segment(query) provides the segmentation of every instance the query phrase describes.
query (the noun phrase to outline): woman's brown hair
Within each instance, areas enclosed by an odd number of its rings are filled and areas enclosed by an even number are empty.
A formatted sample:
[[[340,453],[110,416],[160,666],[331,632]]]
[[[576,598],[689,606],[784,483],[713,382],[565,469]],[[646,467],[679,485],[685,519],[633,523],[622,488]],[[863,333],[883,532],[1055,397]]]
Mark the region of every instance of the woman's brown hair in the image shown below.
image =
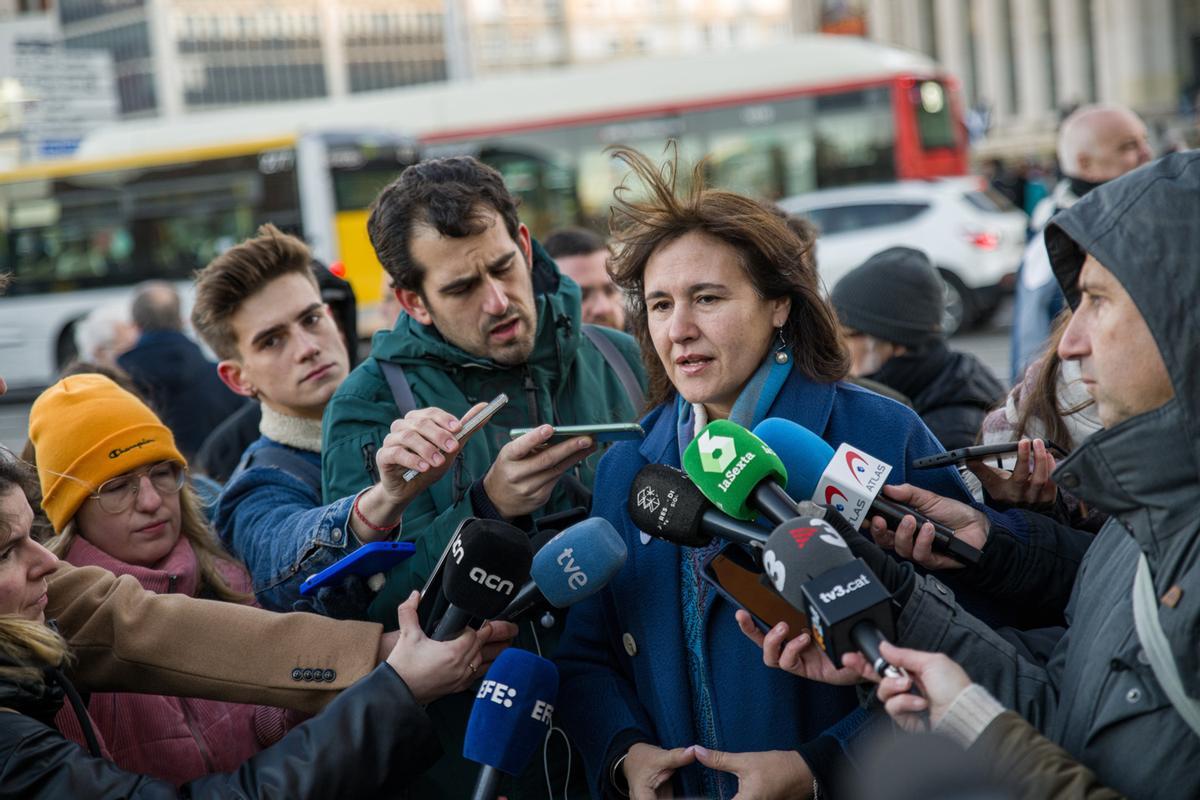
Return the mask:
[[[1070,308],[1064,308],[1056,318],[1051,329],[1032,389],[1022,400],[1015,433],[1017,439],[1026,436],[1031,422],[1035,420],[1041,423],[1044,431],[1043,437],[1063,447],[1069,452],[1075,448],[1076,443],[1064,418],[1091,406],[1094,401],[1089,399],[1069,408],[1063,408],[1059,406],[1058,388],[1062,362],[1057,351],[1071,317]]]
[[[705,162],[695,164],[686,190],[681,190],[677,148],[661,166],[632,148],[616,147],[608,151],[630,167],[645,193],[637,197],[624,183],[614,191],[615,201],[610,212],[610,227],[617,249],[608,266],[614,282],[624,290],[649,381],[647,404],[651,408],[668,400],[675,391],[650,339],[644,292],[644,275],[649,259],[663,247],[691,232],[702,233],[729,244],[737,253],[745,273],[761,299],[771,300],[787,297],[792,300],[789,316],[782,328],[783,337],[792,350],[795,367],[813,381],[832,382],[846,376],[850,362],[840,340],[836,318],[823,295],[816,271],[807,253],[812,244],[802,241],[773,207],[736,193],[705,186]]]

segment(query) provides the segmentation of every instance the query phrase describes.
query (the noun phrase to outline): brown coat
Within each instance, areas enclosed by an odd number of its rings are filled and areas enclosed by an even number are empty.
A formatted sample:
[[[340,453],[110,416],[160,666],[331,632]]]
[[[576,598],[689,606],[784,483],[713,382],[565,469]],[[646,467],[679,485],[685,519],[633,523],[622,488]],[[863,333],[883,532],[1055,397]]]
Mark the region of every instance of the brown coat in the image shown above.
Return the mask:
[[[985,755],[995,774],[1017,782],[1021,796],[1033,800],[1044,798],[1056,800],[1123,800],[1124,795],[1100,784],[1095,774],[1061,748],[1040,734],[1035,728],[1014,712],[1007,711],[994,718],[970,749]]]
[[[334,620],[306,613],[280,614],[231,603],[195,599],[181,595],[160,595],[144,590],[132,576],[117,577],[98,567],[75,568],[64,562],[50,579],[46,618],[54,620],[77,658],[70,678],[88,691],[131,691],[273,705],[315,714],[345,688],[369,673],[377,664],[382,627],[376,623]]]

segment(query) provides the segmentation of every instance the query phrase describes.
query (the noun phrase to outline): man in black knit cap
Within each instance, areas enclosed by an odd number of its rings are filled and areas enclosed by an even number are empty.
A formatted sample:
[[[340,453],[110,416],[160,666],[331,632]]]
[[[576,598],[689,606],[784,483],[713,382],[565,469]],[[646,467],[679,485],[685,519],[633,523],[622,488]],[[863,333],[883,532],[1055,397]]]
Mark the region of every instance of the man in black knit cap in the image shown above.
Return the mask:
[[[926,424],[948,450],[973,445],[985,414],[1003,398],[1006,389],[976,357],[948,349],[942,327],[944,289],[937,273],[925,254],[912,248],[894,247],[876,254],[840,280],[830,295],[852,358],[851,374],[884,384],[908,397]]]

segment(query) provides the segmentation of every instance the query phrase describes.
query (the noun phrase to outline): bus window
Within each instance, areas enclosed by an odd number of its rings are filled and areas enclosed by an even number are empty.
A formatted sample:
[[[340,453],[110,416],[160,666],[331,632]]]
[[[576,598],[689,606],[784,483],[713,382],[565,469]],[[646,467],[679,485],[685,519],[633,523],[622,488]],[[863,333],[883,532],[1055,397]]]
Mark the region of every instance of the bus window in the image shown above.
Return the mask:
[[[896,173],[894,153],[894,122],[890,101],[890,90],[887,86],[869,89],[817,96],[816,101],[816,172],[818,188],[894,180]]]
[[[917,126],[922,149],[949,148],[956,148],[955,122],[950,109],[948,94],[944,86],[939,81],[927,80],[916,84],[909,90],[912,103],[916,112]]]
[[[574,172],[571,166],[547,153],[536,153],[529,149],[509,150],[493,147],[481,149],[479,158],[500,172],[508,189],[520,199],[519,216],[536,236],[541,236],[558,227],[575,223],[579,215],[579,207],[576,197]]]

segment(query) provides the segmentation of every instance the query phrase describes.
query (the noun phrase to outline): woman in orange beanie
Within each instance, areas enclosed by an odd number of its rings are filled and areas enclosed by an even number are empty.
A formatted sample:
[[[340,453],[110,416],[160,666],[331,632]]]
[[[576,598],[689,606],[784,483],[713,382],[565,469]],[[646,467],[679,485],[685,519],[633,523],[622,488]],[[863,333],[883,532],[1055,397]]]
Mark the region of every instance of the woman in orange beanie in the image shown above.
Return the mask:
[[[251,603],[249,574],[220,548],[187,481],[186,462],[175,445],[171,432],[143,402],[102,375],[84,374],[65,377],[37,398],[30,412],[30,432],[43,496],[42,505],[56,533],[48,549],[76,566],[97,565],[119,575],[133,575],[147,590]],[[96,729],[118,766],[181,784],[211,772],[229,771],[280,737],[289,725],[284,712],[276,708],[182,698],[123,693],[92,695],[87,705]],[[84,735],[73,715],[60,713],[59,730],[82,744]]]

